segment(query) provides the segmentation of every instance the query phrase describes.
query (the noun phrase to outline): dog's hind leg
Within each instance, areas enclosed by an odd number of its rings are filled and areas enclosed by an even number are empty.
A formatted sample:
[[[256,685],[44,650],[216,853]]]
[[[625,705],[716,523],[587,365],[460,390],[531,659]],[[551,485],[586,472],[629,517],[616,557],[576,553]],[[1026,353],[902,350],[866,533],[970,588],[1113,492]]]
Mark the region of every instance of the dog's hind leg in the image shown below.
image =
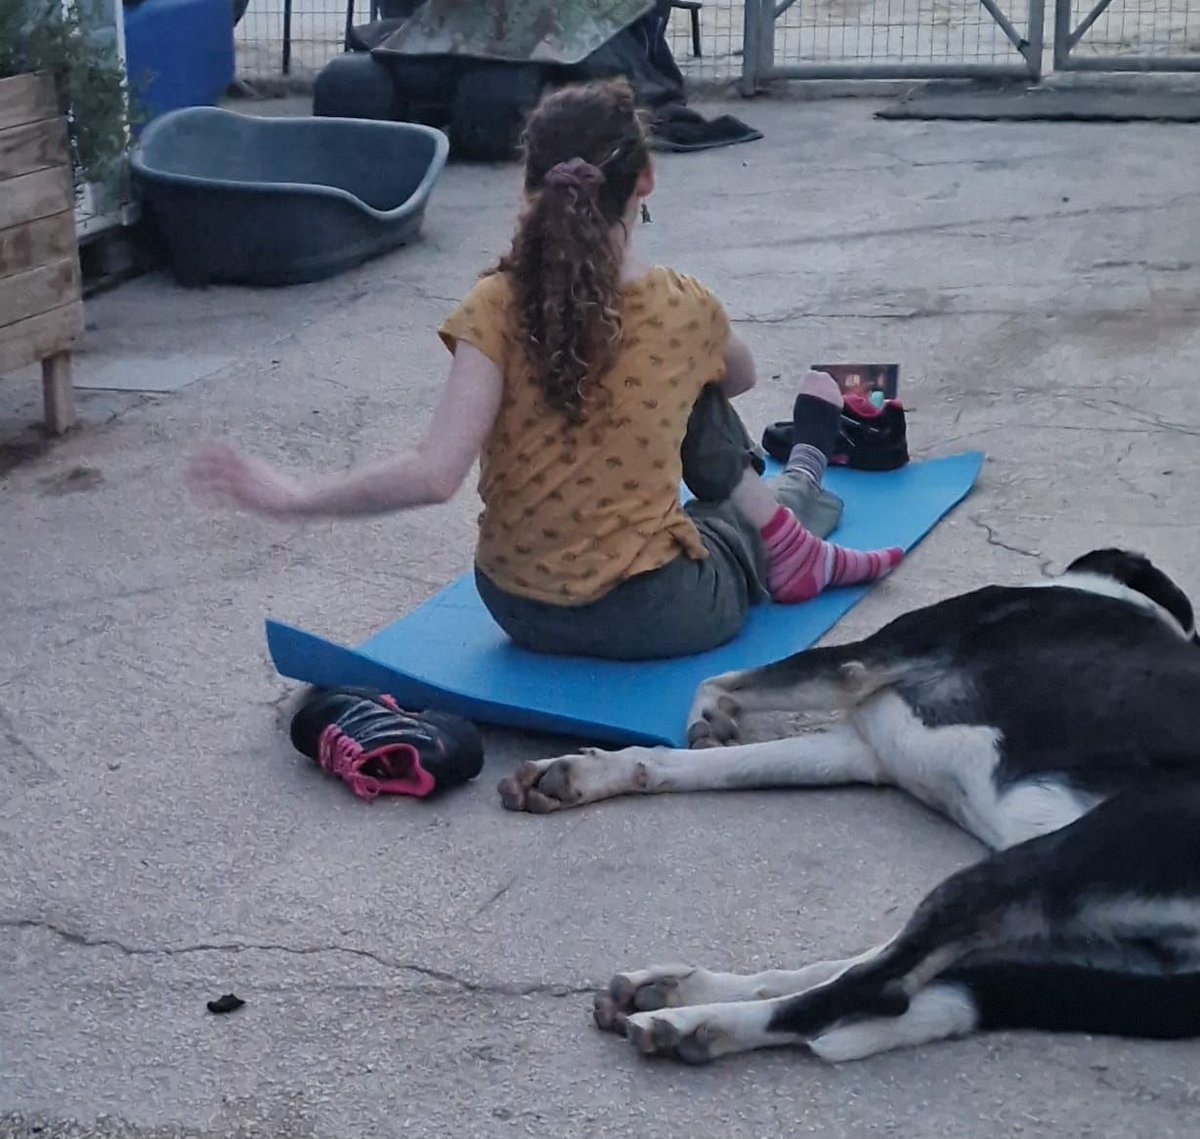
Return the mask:
[[[756,1048],[805,1044],[825,1058],[848,1058],[972,1031],[979,1022],[978,1008],[969,987],[939,976],[969,956],[984,952],[1028,952],[1031,945],[1045,944],[1051,933],[1039,893],[1059,835],[1052,835],[997,854],[946,879],[917,908],[901,933],[886,945],[797,994],[770,999],[720,1003],[635,1012],[625,1017],[626,1036],[644,1054],[668,1055],[694,1064]]]
[[[886,948],[886,943],[847,960],[817,962],[796,970],[768,970],[751,974],[718,972],[687,965],[664,965],[618,973],[594,999],[594,1017],[599,1028],[623,1034],[628,1016],[637,1012],[720,1003],[762,1001],[803,992],[827,981],[854,965],[870,960]]]
[[[818,1057],[833,1063],[863,1058],[882,1052],[967,1035],[979,1027],[979,1012],[970,990],[963,985],[935,982],[918,991],[901,1012],[880,1016],[867,1015],[850,1023],[821,1030],[799,1031],[783,1027],[776,1019],[787,1006],[805,999],[803,994],[771,1000],[692,1006],[655,1013],[638,1013],[628,1017],[625,1027],[626,1038],[642,1055],[667,1057],[695,1064],[708,1063],[723,1056],[764,1048],[805,1045]]]
[[[887,780],[878,759],[850,723],[842,721],[825,730],[795,737],[700,752],[683,749],[632,747],[613,752],[586,749],[576,754],[550,759],[529,761],[501,782],[498,789],[506,809],[546,813],[623,795],[835,785],[856,783],[881,784]]]
[[[723,674],[704,681],[697,690],[688,717],[687,740],[690,748],[722,746],[738,740],[742,715],[771,712],[832,714],[852,707],[908,670],[906,665],[891,666],[862,660],[862,643],[841,646],[807,650],[766,666]]]

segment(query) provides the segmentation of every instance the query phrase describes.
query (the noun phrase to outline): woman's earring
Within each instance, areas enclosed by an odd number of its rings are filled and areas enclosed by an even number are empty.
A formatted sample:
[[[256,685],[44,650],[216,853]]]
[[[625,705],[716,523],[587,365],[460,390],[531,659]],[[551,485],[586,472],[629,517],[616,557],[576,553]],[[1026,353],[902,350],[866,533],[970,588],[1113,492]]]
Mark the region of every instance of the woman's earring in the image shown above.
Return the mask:
[[[643,223],[650,223],[652,220],[647,203],[643,200],[640,205],[641,215],[641,219]]]

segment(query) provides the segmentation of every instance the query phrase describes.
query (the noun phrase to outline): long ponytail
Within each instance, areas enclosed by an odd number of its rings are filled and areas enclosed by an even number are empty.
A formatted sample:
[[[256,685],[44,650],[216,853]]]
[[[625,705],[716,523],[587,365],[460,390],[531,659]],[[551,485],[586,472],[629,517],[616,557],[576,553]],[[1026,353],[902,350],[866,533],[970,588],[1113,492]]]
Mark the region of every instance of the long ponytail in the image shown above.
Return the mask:
[[[602,395],[602,379],[614,364],[622,336],[620,310],[622,247],[614,238],[613,229],[621,224],[640,175],[649,164],[649,152],[630,86],[622,80],[562,89],[544,99],[530,117],[525,136],[527,204],[517,226],[510,252],[497,269],[509,274],[515,290],[521,332],[531,373],[548,406],[576,425],[584,419],[589,405]]]

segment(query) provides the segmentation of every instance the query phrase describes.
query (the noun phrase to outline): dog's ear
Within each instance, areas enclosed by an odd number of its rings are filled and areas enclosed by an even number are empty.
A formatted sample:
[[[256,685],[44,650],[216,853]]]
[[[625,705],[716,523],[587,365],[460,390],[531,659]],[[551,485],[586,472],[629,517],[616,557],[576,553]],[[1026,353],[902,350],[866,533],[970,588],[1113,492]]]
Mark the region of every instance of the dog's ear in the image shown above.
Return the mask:
[[[1173,616],[1185,633],[1196,638],[1194,609],[1188,597],[1175,582],[1143,555],[1115,548],[1094,550],[1078,558],[1068,566],[1067,572],[1090,573],[1110,577],[1153,601]]]

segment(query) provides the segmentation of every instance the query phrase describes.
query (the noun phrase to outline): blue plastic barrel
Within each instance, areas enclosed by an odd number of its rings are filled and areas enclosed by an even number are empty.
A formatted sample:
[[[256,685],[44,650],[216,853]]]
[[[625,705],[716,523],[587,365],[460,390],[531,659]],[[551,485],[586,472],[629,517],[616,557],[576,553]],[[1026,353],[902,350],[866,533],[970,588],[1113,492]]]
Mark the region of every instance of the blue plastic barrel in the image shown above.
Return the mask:
[[[126,68],[135,105],[142,123],[173,109],[216,104],[234,77],[233,23],[230,0],[143,0],[124,8]]]

